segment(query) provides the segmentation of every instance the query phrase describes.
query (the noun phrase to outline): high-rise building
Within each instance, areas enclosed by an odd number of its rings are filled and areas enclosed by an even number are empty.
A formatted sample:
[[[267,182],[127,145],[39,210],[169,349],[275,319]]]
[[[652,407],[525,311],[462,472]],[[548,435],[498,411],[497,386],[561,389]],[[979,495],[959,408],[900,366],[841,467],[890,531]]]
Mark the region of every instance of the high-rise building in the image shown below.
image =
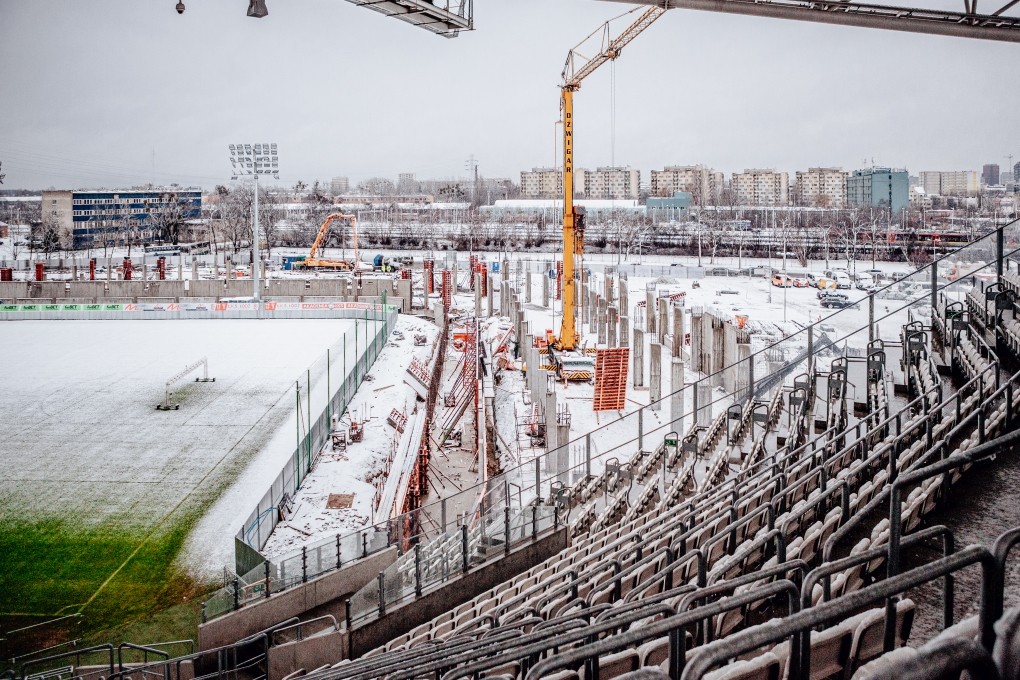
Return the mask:
[[[629,167],[600,167],[593,171],[586,172],[578,178],[577,187],[583,187],[584,197],[588,199],[638,199],[640,195],[640,171]]]
[[[922,186],[925,192],[930,195],[955,196],[977,196],[980,192],[980,175],[975,171],[923,171],[919,173]]]
[[[987,186],[994,185],[998,185],[1000,182],[1000,169],[998,164],[985,164],[982,169],[982,183]]]
[[[398,193],[406,195],[411,194],[418,193],[419,189],[419,183],[416,181],[414,173],[399,173],[398,176],[397,189]]]
[[[732,188],[737,205],[756,206],[764,206],[785,205],[789,204],[789,177],[787,172],[778,172],[773,169],[745,169],[744,173],[732,173]]]
[[[184,221],[201,218],[202,190],[195,188],[168,187],[124,190],[108,190],[42,191],[41,201],[43,221],[51,223],[63,233],[69,235],[74,248],[103,244],[115,245],[132,243],[136,245],[166,239],[163,227],[170,218],[175,222],[174,228],[181,229]]]
[[[909,178],[906,170],[885,168],[870,168],[854,171],[847,179],[847,206],[858,208],[885,207],[896,213],[909,206]]]
[[[652,170],[649,191],[651,195],[658,197],[672,197],[679,192],[685,192],[691,194],[693,202],[700,205],[709,205],[717,203],[722,193],[724,182],[724,174],[702,165],[692,166],[667,166],[662,170]]]
[[[349,193],[350,189],[350,185],[349,178],[344,176],[337,176],[332,178],[330,185],[330,190],[333,195],[343,195]]]
[[[848,173],[839,168],[810,168],[806,171],[798,171],[796,175],[795,200],[798,205],[813,207],[840,208],[846,207],[846,185]]]

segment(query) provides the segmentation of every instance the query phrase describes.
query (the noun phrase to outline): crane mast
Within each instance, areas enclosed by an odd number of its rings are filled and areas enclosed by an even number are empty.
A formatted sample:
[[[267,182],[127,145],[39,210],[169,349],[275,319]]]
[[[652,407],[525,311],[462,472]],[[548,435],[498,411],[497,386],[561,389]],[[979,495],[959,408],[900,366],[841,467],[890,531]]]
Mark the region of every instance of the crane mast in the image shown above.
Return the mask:
[[[609,22],[603,25],[604,36],[602,46],[598,53],[575,69],[575,49],[570,51],[562,74],[561,103],[563,138],[563,193],[563,312],[559,337],[553,344],[557,349],[568,351],[575,350],[579,342],[579,335],[576,328],[576,314],[577,294],[575,280],[575,258],[583,255],[585,219],[583,209],[575,208],[573,201],[574,192],[573,141],[574,122],[573,107],[573,94],[580,88],[582,80],[606,62],[618,58],[623,48],[666,12],[666,8],[655,6],[647,9],[626,29],[614,39],[609,39]]]

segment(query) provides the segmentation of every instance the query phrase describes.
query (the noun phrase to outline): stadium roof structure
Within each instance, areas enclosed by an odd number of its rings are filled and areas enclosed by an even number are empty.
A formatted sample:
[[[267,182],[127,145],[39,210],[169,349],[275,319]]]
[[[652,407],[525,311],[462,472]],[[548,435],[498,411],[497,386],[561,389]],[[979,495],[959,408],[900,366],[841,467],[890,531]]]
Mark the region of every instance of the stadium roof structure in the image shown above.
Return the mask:
[[[441,36],[452,38],[457,36],[461,30],[473,30],[473,0],[346,0],[357,6],[364,7],[422,28]]]

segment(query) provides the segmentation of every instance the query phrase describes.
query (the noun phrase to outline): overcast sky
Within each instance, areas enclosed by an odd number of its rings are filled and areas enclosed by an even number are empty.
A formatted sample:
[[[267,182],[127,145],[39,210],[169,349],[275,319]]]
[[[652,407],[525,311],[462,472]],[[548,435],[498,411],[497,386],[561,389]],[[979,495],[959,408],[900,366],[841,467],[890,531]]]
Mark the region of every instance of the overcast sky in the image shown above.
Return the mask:
[[[476,156],[483,176],[519,178],[519,170],[553,164],[559,76],[568,48],[627,6],[593,0],[475,0],[476,30],[450,40],[339,0],[268,0],[269,16],[259,20],[245,17],[245,0],[189,0],[183,17],[174,12],[175,0],[0,0],[0,154],[7,188],[118,186],[143,182],[199,184],[208,188],[229,180],[228,143],[274,141],[280,145],[281,185],[345,175],[354,181],[412,171],[420,178],[464,176],[467,157]],[[861,167],[864,161],[910,169],[974,169],[1020,154],[1019,45],[680,10],[672,10],[629,47],[619,61],[590,77],[576,96],[576,166],[629,165],[646,173],[663,165],[704,163],[728,173],[748,167],[774,167],[792,172],[812,166]],[[615,74],[615,154],[610,113]]]

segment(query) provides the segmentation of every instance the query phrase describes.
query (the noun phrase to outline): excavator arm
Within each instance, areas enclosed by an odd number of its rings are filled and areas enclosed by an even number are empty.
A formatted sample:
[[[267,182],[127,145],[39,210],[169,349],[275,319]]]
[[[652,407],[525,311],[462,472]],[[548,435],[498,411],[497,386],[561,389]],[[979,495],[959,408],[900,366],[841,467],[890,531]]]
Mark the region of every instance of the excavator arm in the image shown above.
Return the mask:
[[[327,216],[319,230],[307,257],[308,260],[315,260],[320,249],[324,246],[329,229],[332,222],[338,219],[346,219],[350,221],[352,227],[355,253],[355,260],[357,260],[357,238],[356,219],[355,215],[340,213],[332,213]]]

